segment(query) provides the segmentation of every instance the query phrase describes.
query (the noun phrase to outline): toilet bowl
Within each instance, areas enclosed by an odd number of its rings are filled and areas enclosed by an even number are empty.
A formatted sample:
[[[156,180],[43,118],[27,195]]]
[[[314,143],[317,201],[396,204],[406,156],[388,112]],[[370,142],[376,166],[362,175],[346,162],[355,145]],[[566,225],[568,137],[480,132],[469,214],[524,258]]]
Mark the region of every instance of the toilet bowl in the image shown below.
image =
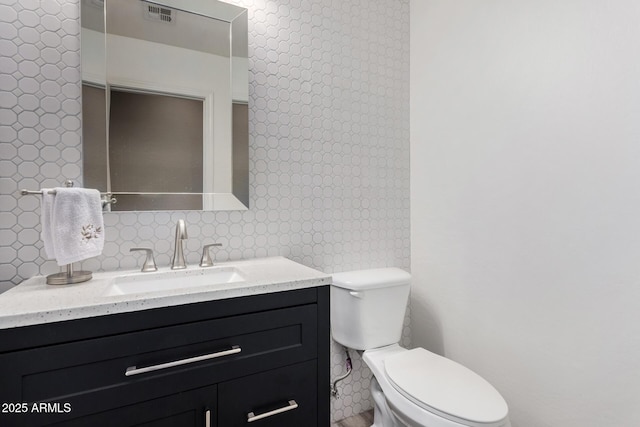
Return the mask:
[[[472,371],[457,363],[421,348],[407,350],[396,344],[382,348],[368,350],[363,353],[363,360],[372,371],[378,387],[384,396],[384,402],[376,402],[386,406],[398,423],[374,423],[375,427],[417,426],[440,427],[510,427],[506,402],[492,385]]]
[[[373,373],[371,392],[374,403],[374,427],[510,427],[507,404],[497,390],[480,376],[462,365],[422,348],[406,349],[398,345],[401,333],[408,296],[411,276],[405,271],[394,268],[385,268],[334,274],[331,292],[331,324],[334,340],[347,347],[357,350],[363,350],[363,360]]]

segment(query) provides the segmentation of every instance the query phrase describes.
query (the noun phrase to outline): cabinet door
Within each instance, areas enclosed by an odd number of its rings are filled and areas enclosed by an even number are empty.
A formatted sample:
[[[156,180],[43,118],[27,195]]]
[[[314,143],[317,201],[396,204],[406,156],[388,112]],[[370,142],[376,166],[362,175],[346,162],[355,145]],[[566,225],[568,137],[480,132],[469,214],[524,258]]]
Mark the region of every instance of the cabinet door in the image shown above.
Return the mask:
[[[56,423],[56,414],[31,414],[13,417],[7,425],[16,426],[32,425],[29,419],[35,420],[42,425],[60,427],[111,427],[115,426],[120,427],[215,427],[217,414],[215,410],[217,401],[216,386],[210,386],[173,395],[154,399],[95,414],[80,417]]]
[[[74,413],[59,414],[58,420],[86,416],[185,391],[313,358],[317,352],[317,305],[300,306],[178,325],[0,354],[0,402],[57,402],[70,404]],[[38,427],[42,425],[34,421],[28,427]],[[146,372],[132,374],[131,370],[142,371],[151,368]],[[4,427],[2,413],[0,413],[0,426]]]
[[[317,426],[317,369],[316,360],[289,366],[219,384],[219,394],[218,421],[220,427],[236,427],[240,426],[261,427],[282,427],[286,426],[313,427]]]

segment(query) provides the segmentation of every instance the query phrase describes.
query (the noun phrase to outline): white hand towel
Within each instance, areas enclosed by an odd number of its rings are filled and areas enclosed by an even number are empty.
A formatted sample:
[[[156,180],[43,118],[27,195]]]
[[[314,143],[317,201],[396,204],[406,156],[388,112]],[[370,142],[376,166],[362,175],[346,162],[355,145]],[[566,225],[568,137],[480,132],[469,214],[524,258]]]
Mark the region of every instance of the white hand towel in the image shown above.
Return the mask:
[[[97,190],[81,188],[56,188],[56,194],[54,199],[51,226],[53,237],[55,256],[57,263],[61,266],[96,256],[101,255],[104,244],[104,228],[100,194]]]
[[[41,238],[44,244],[45,252],[47,259],[55,259],[55,252],[53,244],[53,231],[51,225],[51,221],[53,206],[54,196],[51,192],[51,189],[44,188],[42,189],[41,212]]]

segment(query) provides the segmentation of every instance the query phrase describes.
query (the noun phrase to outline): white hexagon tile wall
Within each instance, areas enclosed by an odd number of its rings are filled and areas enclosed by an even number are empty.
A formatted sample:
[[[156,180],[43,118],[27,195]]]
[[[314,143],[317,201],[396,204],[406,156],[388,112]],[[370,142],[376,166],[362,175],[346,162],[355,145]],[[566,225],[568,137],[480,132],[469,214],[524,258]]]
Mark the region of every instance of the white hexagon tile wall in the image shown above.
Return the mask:
[[[178,218],[186,219],[190,238],[185,246],[188,262],[197,263],[201,244],[214,241],[224,244],[215,257],[222,260],[281,255],[328,273],[381,266],[410,267],[409,188],[409,0],[238,0],[229,2],[249,8],[250,210],[241,212],[161,212],[105,214],[106,240],[104,255],[81,263],[84,270],[134,269],[139,261],[128,252],[133,245],[153,246],[158,264],[169,264],[173,227]],[[81,117],[79,29],[79,0],[0,0],[0,290],[38,274],[48,274],[59,270],[53,261],[46,261],[39,237],[39,198],[18,196],[18,189],[59,186],[66,178],[81,182]],[[357,354],[353,354],[355,372],[340,385],[340,397],[333,400],[333,418],[337,420],[370,409],[370,373]],[[332,345],[333,377],[345,370],[342,348]],[[408,315],[402,342],[409,345],[410,327]]]

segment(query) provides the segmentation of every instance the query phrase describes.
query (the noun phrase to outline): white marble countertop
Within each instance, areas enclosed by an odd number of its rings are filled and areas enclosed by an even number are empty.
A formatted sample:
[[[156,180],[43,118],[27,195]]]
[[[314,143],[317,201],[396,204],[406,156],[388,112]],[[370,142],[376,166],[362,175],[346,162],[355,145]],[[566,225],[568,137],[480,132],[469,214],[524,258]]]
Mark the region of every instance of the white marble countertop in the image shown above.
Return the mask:
[[[157,273],[141,273],[137,270],[94,273],[92,280],[83,283],[67,285],[46,285],[44,276],[37,276],[27,280],[0,295],[0,330],[9,328],[134,311],[193,303],[321,286],[331,284],[331,276],[282,257],[271,257],[246,260],[216,263],[218,267],[229,266],[234,267],[240,271],[244,277],[245,281],[221,285],[205,286],[121,295],[109,295],[112,284],[116,278],[126,275],[144,277],[144,275]],[[192,275],[206,273],[206,269],[196,266],[189,266],[188,270],[183,270]],[[172,271],[166,267],[157,272]]]

